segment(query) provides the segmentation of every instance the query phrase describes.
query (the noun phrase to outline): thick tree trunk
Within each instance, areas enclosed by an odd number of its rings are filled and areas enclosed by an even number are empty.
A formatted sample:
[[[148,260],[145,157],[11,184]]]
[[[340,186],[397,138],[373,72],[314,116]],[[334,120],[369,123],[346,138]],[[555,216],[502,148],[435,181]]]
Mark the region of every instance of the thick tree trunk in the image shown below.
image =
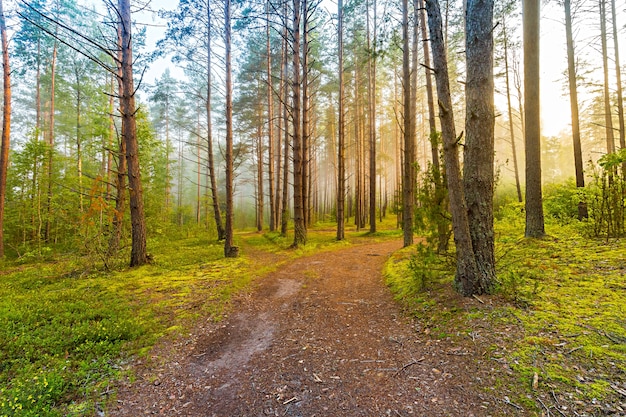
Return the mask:
[[[124,87],[121,97],[121,105],[123,124],[122,136],[126,144],[126,156],[128,172],[129,197],[132,232],[131,256],[130,267],[143,265],[148,262],[146,243],[146,226],[144,212],[143,194],[139,163],[138,144],[136,133],[136,119],[135,94],[132,64],[133,64],[132,49],[130,0],[119,0],[119,10],[121,21],[122,81]]]
[[[233,193],[234,179],[233,152],[233,135],[232,90],[231,37],[232,33],[231,28],[231,0],[225,0],[224,6],[225,16],[224,26],[225,58],[225,95],[226,147],[225,152],[226,174],[226,220],[224,250],[225,257],[238,257],[238,248],[234,246],[233,231],[234,209]]]
[[[469,288],[464,288],[462,293],[488,293],[492,291],[495,283],[495,266],[493,212],[494,170],[494,126],[495,122],[494,103],[493,54],[493,0],[468,0],[466,15],[466,60],[467,74],[465,90],[466,94],[466,143],[464,155],[463,174],[464,187],[472,245],[479,270],[479,275]]]
[[[8,51],[8,42],[6,24],[2,0],[0,0],[0,35],[2,51],[3,79],[3,108],[2,129],[0,147],[0,258],[3,258],[5,254],[4,245],[4,218],[8,161],[10,144],[11,110],[11,90],[10,65]]]
[[[338,80],[339,84],[338,99],[338,134],[337,157],[337,164],[338,168],[337,173],[337,205],[336,210],[337,232],[337,240],[343,240],[345,237],[345,179],[345,140],[344,99],[343,53],[343,0],[338,0]]]
[[[302,167],[302,203],[304,224],[305,232],[310,222],[310,207],[311,203],[310,198],[310,167],[311,118],[311,108],[309,86],[309,55],[310,51],[309,36],[310,2],[307,0],[302,0],[303,27],[302,32],[302,131],[301,135],[302,147],[302,157],[301,161]]]
[[[571,0],[564,0],[565,16],[566,38],[568,65],[568,76],[571,113],[572,136],[573,142],[575,168],[576,186],[581,188],[585,187],[580,129],[577,88],[577,80],[575,62],[575,56],[572,25]],[[586,202],[580,201],[578,204],[578,218],[581,220],[588,217]]]
[[[540,0],[523,0],[523,9],[524,65],[524,101],[526,109],[524,114],[526,166],[526,228],[525,233],[526,237],[543,237],[545,233],[542,199],[541,170],[541,138],[540,115],[540,56],[539,52],[540,38]]]
[[[293,156],[294,182],[293,186],[294,192],[294,236],[293,247],[297,247],[306,244],[306,227],[304,213],[304,194],[303,175],[304,163],[301,116],[302,108],[301,83],[301,66],[300,53],[301,45],[300,40],[301,8],[300,0],[293,0],[293,63],[292,96],[293,104],[292,114],[293,128]]]
[[[462,294],[468,296],[482,292],[475,284],[478,271],[471,238],[465,197],[458,154],[459,140],[456,136],[452,102],[450,91],[446,51],[443,37],[441,13],[438,0],[426,0],[426,8],[428,15],[430,37],[437,88],[439,112],[444,150],[444,160],[448,189],[457,262],[455,280],[455,286]]]

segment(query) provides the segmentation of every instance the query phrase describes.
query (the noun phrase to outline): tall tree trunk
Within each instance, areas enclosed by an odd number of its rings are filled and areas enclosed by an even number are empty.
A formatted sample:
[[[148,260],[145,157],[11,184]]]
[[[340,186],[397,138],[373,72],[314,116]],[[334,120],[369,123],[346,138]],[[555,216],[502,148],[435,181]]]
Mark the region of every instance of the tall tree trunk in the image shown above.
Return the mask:
[[[373,1],[374,16],[373,21],[374,25],[373,30],[373,43],[370,37],[370,19],[369,0],[367,2],[367,34],[368,62],[368,110],[369,132],[369,211],[370,233],[376,233],[376,204],[377,200],[376,195],[377,159],[376,146],[376,63],[377,54],[376,37],[377,31],[376,27],[377,21],[376,0]]]
[[[282,107],[282,114],[284,130],[283,134],[284,138],[283,144],[284,148],[283,156],[284,160],[283,165],[283,179],[282,198],[281,221],[281,235],[286,237],[287,233],[289,216],[288,189],[290,151],[291,147],[290,145],[288,101],[289,97],[288,86],[290,81],[289,78],[288,63],[289,59],[288,54],[288,42],[287,38],[288,34],[287,21],[287,2],[283,2],[283,14],[285,21],[283,29],[283,46],[281,80],[283,88],[282,95],[283,106]]]
[[[298,247],[306,243],[306,227],[304,215],[304,196],[303,173],[304,163],[301,115],[302,110],[301,81],[301,65],[300,56],[301,50],[300,35],[301,15],[302,13],[300,0],[293,0],[293,63],[292,97],[293,103],[292,115],[293,125],[293,156],[294,182],[293,186],[294,192],[294,236],[293,247]]]
[[[575,62],[575,56],[572,25],[571,0],[564,0],[565,15],[566,37],[568,65],[568,75],[571,116],[572,134],[575,166],[576,186],[581,188],[585,187],[580,129],[577,88],[577,80]],[[578,218],[581,220],[588,217],[587,208],[585,201],[578,202]]]
[[[225,257],[238,257],[238,248],[234,246],[233,233],[234,208],[233,193],[234,172],[233,161],[233,140],[232,85],[231,42],[231,0],[225,0],[224,6],[225,16],[224,26],[225,58],[225,94],[226,146],[225,152],[226,174],[226,221],[224,251]]]
[[[0,150],[0,258],[3,258],[5,254],[4,245],[4,214],[5,208],[7,175],[10,141],[11,113],[11,92],[10,65],[8,51],[8,42],[6,24],[2,0],[0,0],[0,36],[2,51],[3,79],[3,111],[2,128]]]
[[[402,0],[402,15],[403,67],[403,124],[404,156],[402,189],[403,213],[403,238],[404,248],[413,244],[413,190],[411,181],[412,163],[414,135],[414,118],[412,112],[413,107],[411,103],[412,99],[411,82],[410,53],[408,7],[408,0]]]
[[[78,182],[79,206],[80,213],[82,213],[84,208],[83,199],[83,195],[82,188],[83,190],[82,155],[81,121],[81,108],[82,102],[80,73],[77,62],[75,62],[75,67],[76,95],[76,139],[77,153],[76,158]]]
[[[438,207],[439,217],[437,220],[438,236],[438,245],[437,249],[438,253],[443,253],[448,250],[449,238],[449,228],[447,223],[445,214],[446,208],[446,191],[443,183],[439,152],[439,136],[436,127],[436,119],[432,81],[430,55],[425,15],[424,0],[419,0],[418,7],[421,11],[420,16],[420,22],[423,44],[424,59],[426,86],[429,117],[429,136],[434,184],[435,188],[435,199],[434,204]]]
[[[338,98],[338,134],[337,157],[338,172],[337,173],[337,205],[336,210],[337,232],[337,240],[345,240],[345,197],[346,193],[345,188],[345,144],[344,93],[343,58],[343,0],[338,0],[338,81],[339,85]]]
[[[523,0],[523,7],[524,66],[524,101],[526,109],[524,113],[526,168],[526,228],[525,233],[526,237],[543,237],[545,233],[542,199],[541,170],[541,137],[540,114],[540,55],[539,51],[540,39],[540,0]]]
[[[126,208],[126,177],[127,173],[126,152],[126,143],[122,136],[118,141],[116,185],[116,190],[115,209],[112,221],[112,227],[107,254],[107,258],[112,256],[117,253],[121,241],[123,225],[123,220]],[[122,40],[122,25],[119,23],[117,37],[118,48],[117,59],[117,75],[115,78],[117,81],[120,100],[120,113],[122,112],[121,107],[121,100],[124,88],[122,73],[122,54],[121,50]],[[124,125],[125,121],[122,117],[122,132],[124,132]],[[110,129],[114,129],[113,120],[110,120],[111,125]],[[112,89],[114,89],[112,80]]]
[[[607,153],[611,153],[615,152],[615,144],[610,96],[609,87],[609,73],[607,45],[606,11],[606,0],[599,0],[601,31],[601,42],[603,65],[603,81],[604,103],[605,128],[606,136],[606,147]]]
[[[507,107],[509,122],[509,126],[512,155],[518,200],[519,203],[523,202],[519,172],[517,154],[515,132],[513,118],[511,99],[510,77],[509,72],[508,47],[508,35],[506,31],[506,22],[504,16],[501,23],[503,24],[504,48],[505,77],[506,85]]]
[[[615,0],[611,0],[611,7],[612,23],[614,46],[614,57],[616,68],[616,83],[617,105],[619,129],[619,142],[621,150],[626,148],[626,132],[625,130],[623,94],[621,76],[621,70],[619,54],[619,47],[616,10],[615,4]],[[626,161],[622,163],[622,176],[625,182],[626,180]]]
[[[219,201],[219,194],[218,190],[213,147],[212,116],[212,75],[211,71],[212,67],[211,62],[212,55],[211,46],[211,17],[210,0],[207,3],[207,43],[207,96],[206,100],[207,126],[207,147],[208,165],[213,212],[218,236],[218,240],[222,240],[226,238],[226,233],[223,224]]]
[[[309,61],[310,49],[309,34],[310,4],[309,0],[302,0],[303,27],[302,32],[302,131],[301,135],[302,145],[302,203],[304,223],[305,230],[310,222],[310,189],[309,185],[310,177],[310,171],[309,167],[310,163],[311,127],[311,108],[309,88],[309,77],[310,65]]]
[[[196,134],[196,182],[197,180],[196,189],[196,224],[199,226],[201,223],[202,196],[201,189],[201,176],[202,172],[201,159],[201,151],[202,147],[200,137],[201,139],[200,118],[200,109],[199,107],[195,110],[197,111]]]
[[[494,101],[493,56],[493,0],[468,0],[466,15],[466,65],[467,69],[466,88],[466,119],[465,123],[466,141],[464,156],[463,177],[472,245],[479,270],[479,274],[468,288],[463,288],[463,294],[490,293],[495,285],[495,267],[493,209],[494,175],[494,126],[495,122]]]
[[[263,159],[263,130],[261,125],[262,109],[258,109],[257,118],[258,116],[259,123],[257,123],[257,144],[256,148],[257,166],[257,203],[256,226],[258,232],[262,232],[263,228],[264,206],[264,192]]]
[[[53,50],[50,71],[51,71],[50,92],[50,100],[49,123],[46,141],[49,147],[48,152],[47,173],[48,179],[46,209],[47,213],[46,217],[44,233],[44,240],[48,242],[51,237],[52,198],[53,194],[52,185],[53,173],[54,169],[53,164],[55,134],[54,130],[55,120],[55,102],[56,88],[55,84],[56,78],[57,53],[58,49],[57,41],[55,39]]]
[[[426,8],[428,15],[430,38],[432,49],[439,107],[439,114],[442,132],[444,162],[445,166],[456,253],[456,264],[455,287],[464,295],[468,296],[476,293],[474,284],[478,271],[470,232],[468,215],[458,154],[459,140],[456,136],[452,101],[450,91],[446,49],[443,36],[441,14],[438,0],[426,0]]]
[[[271,58],[270,13],[270,1],[266,0],[266,50],[267,58],[266,62],[267,70],[267,85],[268,105],[267,109],[268,121],[268,180],[270,211],[269,222],[269,231],[276,231],[276,222],[277,218],[276,213],[275,189],[274,166],[274,116],[272,70]]]
[[[136,131],[136,121],[135,92],[133,78],[133,68],[130,0],[119,0],[119,7],[121,30],[122,71],[123,93],[121,97],[121,105],[123,124],[122,136],[126,144],[126,156],[128,172],[129,197],[132,232],[131,254],[130,267],[139,266],[148,262],[146,243],[146,226],[144,212],[143,193],[139,163],[138,146]]]

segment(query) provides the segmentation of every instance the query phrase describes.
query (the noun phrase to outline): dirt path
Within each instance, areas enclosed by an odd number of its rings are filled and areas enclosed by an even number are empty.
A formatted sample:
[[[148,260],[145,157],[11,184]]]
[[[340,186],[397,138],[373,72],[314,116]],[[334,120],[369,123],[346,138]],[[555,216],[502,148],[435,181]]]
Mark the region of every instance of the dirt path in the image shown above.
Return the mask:
[[[477,373],[476,352],[460,352],[451,346],[418,333],[410,320],[404,316],[384,285],[381,270],[389,254],[401,247],[399,241],[349,247],[344,250],[322,253],[296,260],[258,282],[255,291],[239,300],[233,314],[222,323],[199,326],[188,338],[158,352],[168,360],[158,368],[144,367],[137,381],[119,390],[117,408],[109,410],[112,416],[135,416],[150,414],[178,416],[462,416],[515,415],[515,408],[505,409],[486,395]]]

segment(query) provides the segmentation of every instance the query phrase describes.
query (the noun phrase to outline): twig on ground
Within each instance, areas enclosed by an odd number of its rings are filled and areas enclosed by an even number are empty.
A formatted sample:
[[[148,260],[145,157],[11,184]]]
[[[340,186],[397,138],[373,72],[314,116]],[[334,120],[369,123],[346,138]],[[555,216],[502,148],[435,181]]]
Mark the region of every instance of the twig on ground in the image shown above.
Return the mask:
[[[570,349],[567,353],[566,351],[566,355],[568,355],[574,352],[583,348],[585,346],[577,346],[579,347],[574,347],[576,348]]]
[[[398,376],[401,372],[408,368],[425,360],[425,357],[421,357],[421,358],[417,360],[413,360],[413,361],[405,365],[394,374],[394,377]]]
[[[297,397],[293,397],[283,402],[283,405],[285,405],[289,404],[293,402],[299,401]]]
[[[550,417],[551,414],[549,409],[543,402],[540,398],[537,398],[537,400],[545,409],[547,413],[547,416],[545,417]]]
[[[513,407],[519,410],[520,410],[524,409],[520,406],[510,401],[510,400],[506,395],[504,398],[504,403]]]
[[[474,294],[472,295],[473,297],[474,298],[482,304],[485,304],[483,300],[482,301],[479,297]]]

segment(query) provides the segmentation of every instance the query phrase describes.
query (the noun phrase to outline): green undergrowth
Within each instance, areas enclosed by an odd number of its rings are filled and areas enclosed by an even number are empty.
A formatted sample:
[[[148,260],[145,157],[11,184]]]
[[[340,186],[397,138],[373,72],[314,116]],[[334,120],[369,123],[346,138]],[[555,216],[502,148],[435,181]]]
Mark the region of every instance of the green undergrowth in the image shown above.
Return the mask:
[[[239,258],[227,259],[223,258],[223,246],[207,238],[192,237],[166,239],[163,235],[152,239],[147,243],[154,260],[151,264],[131,269],[120,267],[111,270],[95,267],[92,258],[51,256],[43,260],[4,262],[0,276],[0,416],[92,416],[104,409],[118,379],[132,376],[129,364],[132,357],[146,355],[159,339],[176,337],[186,332],[200,317],[219,321],[228,310],[233,295],[247,290],[254,279],[274,270],[283,262],[320,251],[335,250],[370,239],[362,233],[348,232],[346,241],[337,242],[331,228],[319,227],[309,231],[309,241],[305,247],[291,250],[292,237],[282,237],[276,233],[238,233],[235,242],[241,249]],[[117,260],[108,265],[122,265],[123,260]],[[382,240],[394,233],[382,233]]]
[[[449,257],[436,256],[427,249],[405,249],[393,255],[386,265],[386,279],[393,293],[434,337],[446,337],[456,341],[465,340],[477,323],[486,321],[491,329],[488,350],[496,366],[504,362],[515,380],[500,383],[512,402],[536,411],[543,407],[537,398],[544,398],[544,404],[554,397],[585,410],[619,411],[618,391],[624,389],[626,376],[626,240],[600,240],[584,237],[584,226],[575,223],[563,224],[550,223],[546,225],[547,237],[540,239],[523,238],[523,216],[518,209],[496,222],[496,247],[498,282],[496,295],[481,297],[486,304],[452,294],[454,264]],[[539,379],[538,384],[533,390],[532,381],[536,373]]]

